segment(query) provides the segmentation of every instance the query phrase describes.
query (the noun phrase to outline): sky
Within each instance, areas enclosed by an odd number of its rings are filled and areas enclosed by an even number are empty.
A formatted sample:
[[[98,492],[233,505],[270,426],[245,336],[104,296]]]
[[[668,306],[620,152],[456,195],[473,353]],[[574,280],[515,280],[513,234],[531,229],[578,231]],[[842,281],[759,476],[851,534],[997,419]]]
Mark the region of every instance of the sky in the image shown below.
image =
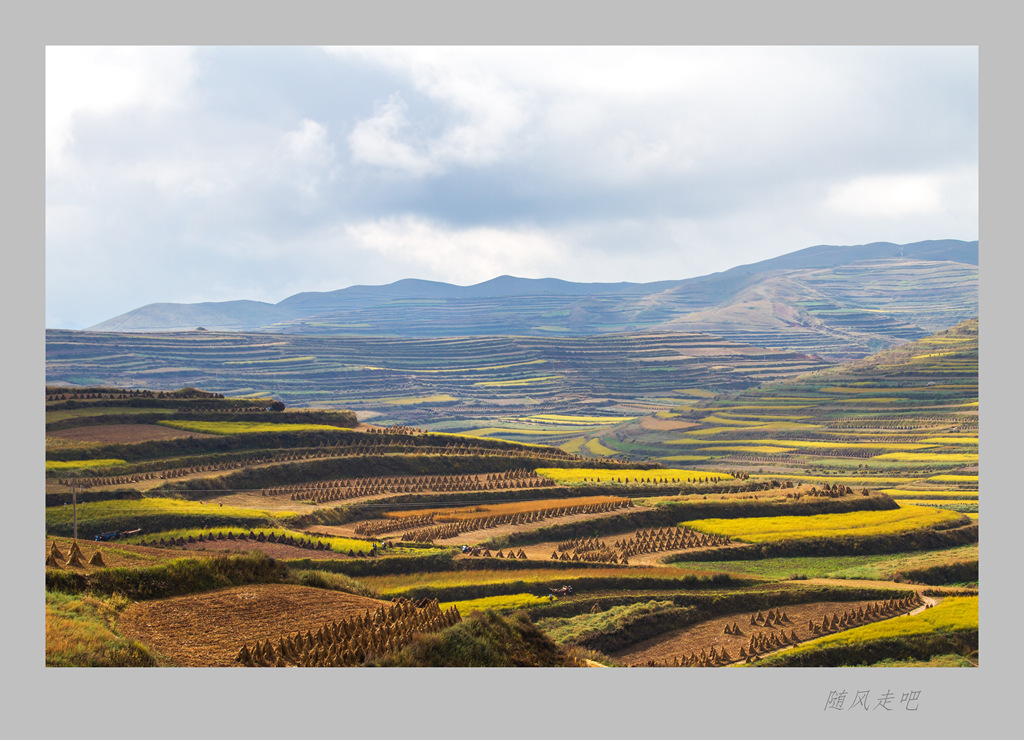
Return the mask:
[[[417,278],[469,285],[503,275],[591,282],[638,282],[695,277],[813,246],[978,238],[978,48],[974,46],[313,47],[47,46],[46,51],[46,327],[82,329],[149,303],[254,300],[276,303],[293,294]]]

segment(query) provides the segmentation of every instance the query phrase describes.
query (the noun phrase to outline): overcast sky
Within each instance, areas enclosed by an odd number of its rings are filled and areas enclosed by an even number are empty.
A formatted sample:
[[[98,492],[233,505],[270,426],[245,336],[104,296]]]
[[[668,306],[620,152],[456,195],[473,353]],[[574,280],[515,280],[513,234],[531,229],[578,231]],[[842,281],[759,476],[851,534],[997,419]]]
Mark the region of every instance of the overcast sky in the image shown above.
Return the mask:
[[[46,50],[46,326],[81,329],[148,303],[251,299],[276,303],[292,294],[416,277],[468,285],[505,274],[604,282],[682,279],[817,245],[978,238],[978,55],[976,47],[294,47],[48,47]]]

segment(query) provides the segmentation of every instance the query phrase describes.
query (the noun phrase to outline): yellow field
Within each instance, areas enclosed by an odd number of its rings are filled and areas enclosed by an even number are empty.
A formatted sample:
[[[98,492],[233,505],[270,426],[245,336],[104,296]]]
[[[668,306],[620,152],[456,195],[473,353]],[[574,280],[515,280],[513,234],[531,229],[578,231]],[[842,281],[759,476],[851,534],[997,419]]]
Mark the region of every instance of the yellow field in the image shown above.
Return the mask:
[[[926,479],[928,481],[955,483],[960,482],[978,484],[978,475],[950,474],[942,474],[940,475],[932,476]]]
[[[89,460],[65,461],[45,461],[46,471],[57,470],[72,470],[121,465],[127,462],[121,459],[91,459]]]
[[[749,452],[765,454],[782,453],[786,453],[793,452],[794,448],[788,447],[774,447],[765,445],[755,446],[743,446],[721,445],[713,447],[699,447],[698,450],[704,452]]]
[[[547,598],[524,593],[520,594],[503,595],[453,602],[443,602],[439,605],[442,611],[446,611],[455,605],[461,615],[465,616],[474,610],[492,610],[503,611],[525,609],[549,601]]]
[[[226,422],[182,421],[160,420],[158,424],[187,431],[214,434],[230,434],[276,432],[307,431],[324,430],[337,431],[346,427],[317,424],[285,423],[278,424],[259,422]]]
[[[898,452],[874,456],[870,459],[875,460],[884,460],[904,462],[978,462],[978,453],[920,453]]]
[[[560,433],[571,433],[579,431],[575,429],[559,429],[555,428],[543,429],[533,429],[502,427],[486,427],[474,430],[472,433],[460,433],[452,436],[474,437],[483,439],[494,436],[509,435],[555,436]]]
[[[579,436],[581,437],[575,437],[564,444],[560,445],[560,449],[571,454],[575,454],[579,453],[585,441],[585,437]]]
[[[978,446],[978,438],[976,437],[934,437],[920,440],[925,443],[956,445],[969,445]]]
[[[380,402],[390,405],[412,405],[424,403],[430,403],[454,401],[458,400],[457,398],[448,394],[436,394],[434,395],[419,397],[400,397],[379,399]]]
[[[571,498],[513,502],[498,504],[486,504],[454,508],[420,509],[383,513],[384,518],[396,518],[400,519],[434,514],[434,522],[449,522],[514,514],[536,512],[549,509],[607,503],[626,503],[630,499],[611,496],[592,496]]]
[[[596,455],[603,457],[612,456],[618,453],[614,450],[603,445],[598,438],[594,438],[587,441],[584,445],[585,449]]]
[[[530,365],[541,364],[548,362],[548,360],[540,359],[523,362],[479,367],[465,368],[416,369],[408,368],[394,368],[370,366],[358,366],[364,369],[371,370],[390,371],[394,371],[406,373],[427,374],[454,373],[469,373],[505,369]]]
[[[978,607],[978,597],[973,596],[965,597],[948,597],[932,608],[915,615],[889,619],[857,627],[806,642],[794,649],[791,654],[795,654],[834,645],[847,645],[890,637],[919,635],[934,632],[947,632],[961,630],[977,629],[979,624]]]
[[[536,474],[549,478],[559,484],[589,482],[635,482],[639,480],[659,482],[683,483],[695,478],[708,478],[722,480],[732,480],[732,475],[719,471],[704,471],[685,469],[664,469],[646,470],[634,469],[538,468]]]
[[[502,381],[484,381],[476,382],[472,385],[483,387],[512,387],[525,385],[533,383],[542,382],[559,379],[565,376],[561,375],[548,376]]]
[[[961,517],[958,513],[931,507],[906,507],[893,510],[856,512],[802,516],[761,517],[737,519],[707,519],[686,522],[686,526],[697,531],[725,536],[747,542],[756,543],[851,536],[858,537],[895,534],[929,528],[941,523],[953,521]]]
[[[244,360],[224,361],[223,365],[250,365],[273,364],[277,364],[301,362],[311,362],[317,359],[313,356],[303,356],[301,357],[282,358],[270,359]]]
[[[618,416],[580,416],[545,414],[527,417],[522,420],[529,421],[534,421],[544,423],[557,423],[591,425],[595,425],[614,424],[626,421],[630,421],[638,417]]]

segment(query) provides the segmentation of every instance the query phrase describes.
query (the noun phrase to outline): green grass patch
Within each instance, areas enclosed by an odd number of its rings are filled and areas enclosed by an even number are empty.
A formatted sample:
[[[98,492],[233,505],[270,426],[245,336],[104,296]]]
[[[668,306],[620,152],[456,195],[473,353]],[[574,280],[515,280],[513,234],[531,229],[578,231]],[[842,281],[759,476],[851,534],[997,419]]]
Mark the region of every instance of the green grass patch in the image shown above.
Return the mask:
[[[137,500],[115,500],[84,503],[77,506],[79,536],[85,538],[113,530],[124,531],[141,528],[146,535],[176,529],[207,529],[223,527],[277,527],[298,514],[294,512],[269,512],[239,507],[219,506],[193,501],[165,498],[144,498]],[[60,506],[46,508],[46,532],[52,535],[71,536],[73,528],[73,507]]]
[[[177,409],[172,408],[103,406],[103,407],[47,410],[45,418],[46,423],[72,418],[95,417],[115,415],[175,414]]]
[[[162,661],[159,656],[143,645],[117,634],[116,616],[129,602],[125,597],[118,595],[103,599],[90,595],[74,595],[47,590],[45,598],[45,630],[46,634],[45,661],[46,666],[67,667],[139,667],[160,665]]]
[[[599,633],[606,633],[619,629],[641,617],[676,608],[672,600],[651,600],[644,602],[613,606],[605,610],[594,613],[581,614],[565,618],[546,618],[538,620],[537,624],[543,630],[557,643],[564,644],[577,642],[586,637]]]

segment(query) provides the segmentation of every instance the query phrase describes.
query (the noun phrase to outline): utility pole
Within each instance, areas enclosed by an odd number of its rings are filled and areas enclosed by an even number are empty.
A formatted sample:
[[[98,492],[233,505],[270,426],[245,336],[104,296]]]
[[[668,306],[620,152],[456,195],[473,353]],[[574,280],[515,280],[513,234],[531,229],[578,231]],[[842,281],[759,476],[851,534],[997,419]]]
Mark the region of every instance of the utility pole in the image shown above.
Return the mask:
[[[73,508],[73,539],[77,540],[77,506],[76,489],[76,485],[73,481],[72,486]]]

